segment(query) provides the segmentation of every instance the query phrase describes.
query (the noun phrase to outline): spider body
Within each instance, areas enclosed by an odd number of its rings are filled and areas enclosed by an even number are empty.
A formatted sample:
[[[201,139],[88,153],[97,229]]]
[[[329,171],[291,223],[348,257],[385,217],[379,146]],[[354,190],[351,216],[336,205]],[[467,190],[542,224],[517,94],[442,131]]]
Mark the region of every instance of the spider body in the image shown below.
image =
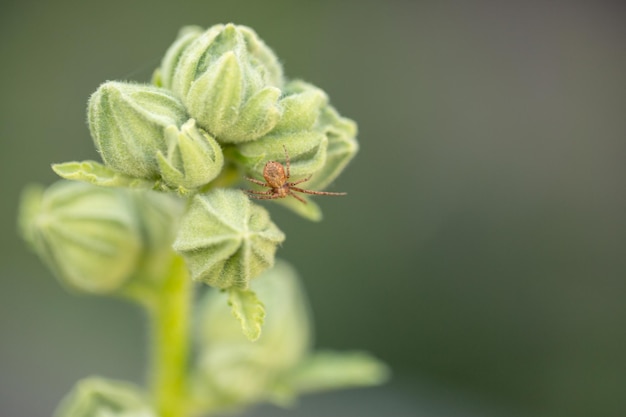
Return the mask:
[[[284,145],[285,154],[285,166],[276,161],[268,161],[263,170],[263,175],[265,182],[252,178],[245,177],[247,180],[261,186],[270,188],[266,191],[245,190],[249,197],[257,199],[277,199],[291,196],[305,204],[308,202],[293,192],[315,195],[326,195],[337,196],[346,195],[346,193],[327,192],[302,189],[295,186],[309,180],[311,176],[293,182],[289,182],[290,176],[290,161],[288,153]]]

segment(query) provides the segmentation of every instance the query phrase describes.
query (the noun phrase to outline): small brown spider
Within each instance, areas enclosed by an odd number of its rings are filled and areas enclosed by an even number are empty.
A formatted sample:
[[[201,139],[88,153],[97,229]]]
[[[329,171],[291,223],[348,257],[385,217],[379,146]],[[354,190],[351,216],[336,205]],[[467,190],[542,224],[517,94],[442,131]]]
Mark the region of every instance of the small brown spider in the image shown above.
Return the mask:
[[[311,176],[292,182],[288,182],[290,175],[290,162],[289,155],[285,146],[283,146],[285,153],[286,171],[281,163],[274,161],[268,161],[263,170],[263,175],[265,182],[252,178],[244,177],[249,181],[264,187],[268,187],[270,190],[264,191],[244,190],[250,198],[261,199],[277,199],[292,196],[306,205],[307,201],[293,192],[297,192],[314,195],[326,195],[337,196],[346,195],[346,192],[330,192],[306,190],[295,186],[309,180]]]

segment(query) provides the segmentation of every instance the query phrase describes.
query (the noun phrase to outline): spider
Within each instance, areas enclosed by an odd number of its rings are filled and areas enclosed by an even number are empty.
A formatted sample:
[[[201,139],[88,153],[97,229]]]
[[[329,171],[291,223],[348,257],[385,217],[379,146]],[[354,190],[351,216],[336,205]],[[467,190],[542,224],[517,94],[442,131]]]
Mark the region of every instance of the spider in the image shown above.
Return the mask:
[[[268,161],[263,170],[263,175],[265,182],[252,178],[244,177],[249,181],[264,187],[268,187],[270,190],[264,191],[244,190],[250,198],[261,199],[277,199],[292,196],[301,202],[307,204],[306,200],[293,192],[297,192],[314,195],[326,195],[337,196],[346,195],[346,192],[330,192],[307,190],[295,186],[309,180],[311,176],[292,182],[288,182],[290,175],[290,160],[289,155],[285,146],[283,146],[285,153],[285,160],[286,172],[284,167],[281,163],[274,161]]]

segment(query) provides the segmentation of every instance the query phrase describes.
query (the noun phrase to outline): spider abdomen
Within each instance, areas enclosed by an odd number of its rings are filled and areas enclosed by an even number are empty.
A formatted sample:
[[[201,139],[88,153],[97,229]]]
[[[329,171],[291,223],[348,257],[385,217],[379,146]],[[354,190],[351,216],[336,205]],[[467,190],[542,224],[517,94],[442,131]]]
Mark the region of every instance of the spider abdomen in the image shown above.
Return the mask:
[[[272,161],[266,162],[263,172],[263,176],[269,186],[273,188],[281,188],[286,182],[288,178],[284,170],[283,165],[278,162]]]

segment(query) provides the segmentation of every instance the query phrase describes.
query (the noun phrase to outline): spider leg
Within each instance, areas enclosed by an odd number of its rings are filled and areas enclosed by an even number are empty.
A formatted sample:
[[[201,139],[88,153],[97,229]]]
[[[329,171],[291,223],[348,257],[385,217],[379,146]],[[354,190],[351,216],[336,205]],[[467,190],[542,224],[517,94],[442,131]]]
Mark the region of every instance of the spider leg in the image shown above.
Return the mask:
[[[263,195],[268,195],[272,193],[272,191],[271,189],[266,191],[247,190],[242,190],[248,194]]]
[[[290,177],[290,159],[285,145],[283,145],[284,152],[285,152],[286,170],[286,178],[289,179]]]
[[[319,191],[307,190],[296,187],[290,187],[291,190],[307,194],[316,195],[323,195],[340,196],[345,195],[348,193],[342,192],[331,192]]]
[[[248,177],[244,177],[245,179],[258,185],[265,186],[263,187],[268,187],[269,185],[262,181],[252,178]]]
[[[290,187],[294,185],[295,185],[308,181],[311,177],[313,175],[309,175],[309,176],[303,179],[298,180],[293,182],[288,183]]]
[[[295,198],[301,202],[305,204],[308,202],[301,197],[294,193],[293,194],[290,190],[289,195]]]
[[[280,196],[276,195],[264,195],[248,194],[248,197],[255,199],[264,200],[281,198]]]

